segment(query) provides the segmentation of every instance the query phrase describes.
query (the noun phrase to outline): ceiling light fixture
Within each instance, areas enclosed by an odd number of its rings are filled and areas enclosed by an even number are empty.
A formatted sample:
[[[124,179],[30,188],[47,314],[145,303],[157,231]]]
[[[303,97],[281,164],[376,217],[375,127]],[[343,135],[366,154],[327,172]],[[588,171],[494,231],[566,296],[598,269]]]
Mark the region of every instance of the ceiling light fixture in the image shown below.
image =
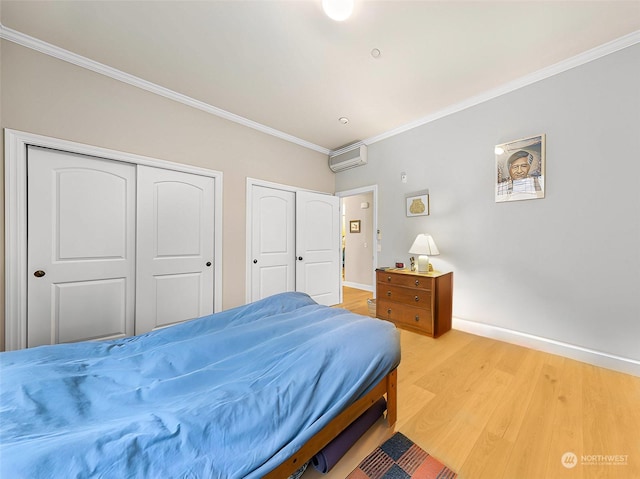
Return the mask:
[[[343,21],[350,17],[353,11],[354,5],[354,0],[322,0],[322,6],[324,11],[327,16],[336,21]]]
[[[381,51],[377,48],[373,48],[370,53],[373,58],[376,59],[380,57],[381,55]]]
[[[346,125],[349,121],[349,119],[345,117],[340,117],[338,120],[341,124]]]

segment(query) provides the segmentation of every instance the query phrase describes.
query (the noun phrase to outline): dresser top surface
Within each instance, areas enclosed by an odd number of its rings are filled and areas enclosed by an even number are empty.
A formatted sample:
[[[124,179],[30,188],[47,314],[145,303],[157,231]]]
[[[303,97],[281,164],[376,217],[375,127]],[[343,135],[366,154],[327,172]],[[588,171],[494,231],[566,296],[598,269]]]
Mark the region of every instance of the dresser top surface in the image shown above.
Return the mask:
[[[452,273],[448,272],[435,271],[437,270],[426,273],[419,273],[416,271],[412,271],[405,269],[392,268],[380,269],[380,268],[375,271],[382,273],[394,273],[408,275],[412,276],[429,277],[434,277],[432,278],[443,276]]]

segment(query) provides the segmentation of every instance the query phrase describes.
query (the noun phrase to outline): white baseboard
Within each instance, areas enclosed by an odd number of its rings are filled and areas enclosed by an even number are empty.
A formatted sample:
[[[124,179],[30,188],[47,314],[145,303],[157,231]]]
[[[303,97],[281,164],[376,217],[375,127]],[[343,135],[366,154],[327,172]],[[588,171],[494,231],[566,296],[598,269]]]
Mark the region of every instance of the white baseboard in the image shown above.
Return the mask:
[[[373,292],[373,286],[369,285],[351,282],[343,281],[342,285],[348,287],[362,290],[366,291]]]
[[[640,361],[606,353],[563,342],[482,323],[453,317],[453,328],[481,336],[499,340],[541,351],[566,357],[601,367],[640,377]]]

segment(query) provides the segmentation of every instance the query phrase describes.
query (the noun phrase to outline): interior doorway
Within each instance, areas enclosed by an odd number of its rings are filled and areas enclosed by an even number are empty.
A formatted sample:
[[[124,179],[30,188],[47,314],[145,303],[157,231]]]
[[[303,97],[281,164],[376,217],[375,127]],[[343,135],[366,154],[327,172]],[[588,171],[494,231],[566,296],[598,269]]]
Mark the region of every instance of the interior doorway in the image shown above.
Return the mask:
[[[375,295],[375,270],[377,266],[378,238],[377,213],[377,184],[352,190],[337,192],[336,196],[340,197],[341,225],[342,285],[348,287],[368,291]]]

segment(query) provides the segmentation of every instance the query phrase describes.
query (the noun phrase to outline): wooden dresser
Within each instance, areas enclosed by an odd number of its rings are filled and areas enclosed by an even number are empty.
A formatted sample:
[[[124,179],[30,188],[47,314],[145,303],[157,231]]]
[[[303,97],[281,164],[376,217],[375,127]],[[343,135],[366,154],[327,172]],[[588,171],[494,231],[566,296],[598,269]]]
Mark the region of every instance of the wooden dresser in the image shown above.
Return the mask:
[[[377,280],[376,291],[376,316],[381,319],[388,320],[402,328],[433,337],[437,337],[450,330],[452,322],[452,301],[453,273],[430,272],[426,273],[418,273],[405,270],[389,269],[376,271]]]

